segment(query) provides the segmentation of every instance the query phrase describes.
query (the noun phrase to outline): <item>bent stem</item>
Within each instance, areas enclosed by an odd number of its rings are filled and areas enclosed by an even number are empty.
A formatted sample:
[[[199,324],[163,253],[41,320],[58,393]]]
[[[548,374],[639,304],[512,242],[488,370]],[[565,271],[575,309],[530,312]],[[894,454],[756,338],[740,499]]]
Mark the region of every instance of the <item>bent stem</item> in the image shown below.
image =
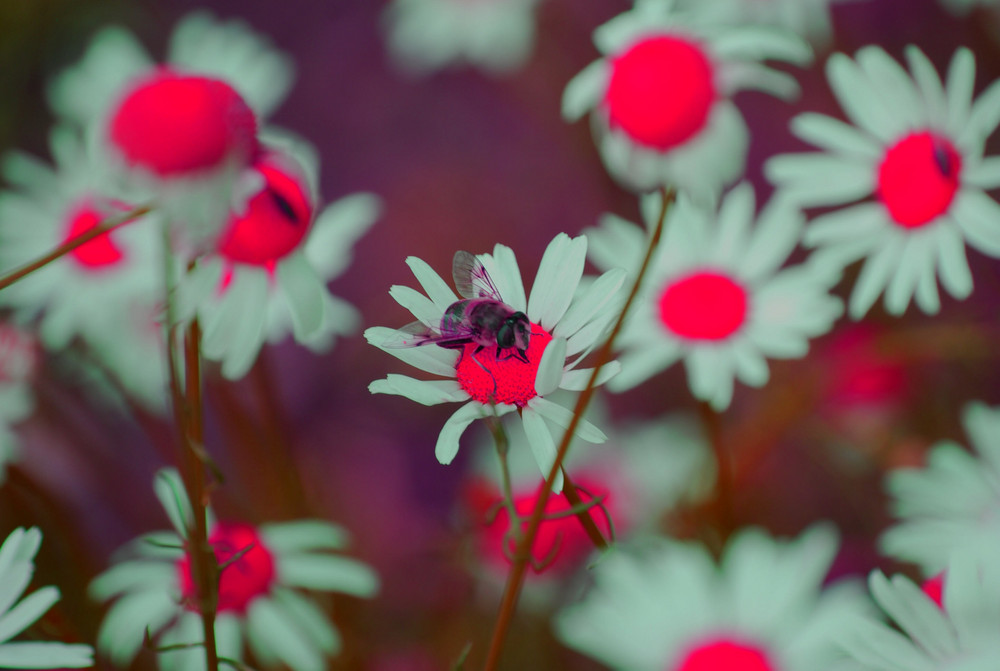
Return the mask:
[[[525,533],[517,547],[515,560],[507,579],[483,670],[496,671],[509,627],[512,621],[519,596],[524,582],[533,544],[539,532],[553,484],[561,468],[574,433],[596,389],[596,381],[601,369],[610,359],[614,343],[637,296],[653,255],[660,242],[667,213],[676,196],[674,189],[663,189],[661,211],[649,241],[649,245],[631,290],[607,340],[598,352],[595,366],[585,388],[578,398],[572,416],[559,445],[556,456],[545,483],[537,499]],[[590,515],[583,512],[589,520]]]
[[[208,539],[206,506],[208,499],[205,474],[206,464],[203,435],[203,414],[200,348],[201,331],[197,319],[193,319],[186,329],[181,345],[183,349],[183,362],[178,361],[176,325],[172,299],[173,277],[168,233],[164,228],[164,258],[167,293],[166,300],[166,339],[173,412],[179,436],[181,475],[192,511],[191,527],[187,531],[187,548],[190,558],[196,593],[196,605],[201,616],[207,671],[217,671],[219,662],[215,632],[215,619],[218,601],[219,565]],[[183,379],[178,368],[179,362],[183,365]]]
[[[64,242],[43,256],[18,268],[0,277],[0,290],[5,288],[15,283],[31,273],[45,266],[100,236],[105,234],[150,212],[153,208],[147,205],[139,207],[115,217],[110,218],[98,225]]]

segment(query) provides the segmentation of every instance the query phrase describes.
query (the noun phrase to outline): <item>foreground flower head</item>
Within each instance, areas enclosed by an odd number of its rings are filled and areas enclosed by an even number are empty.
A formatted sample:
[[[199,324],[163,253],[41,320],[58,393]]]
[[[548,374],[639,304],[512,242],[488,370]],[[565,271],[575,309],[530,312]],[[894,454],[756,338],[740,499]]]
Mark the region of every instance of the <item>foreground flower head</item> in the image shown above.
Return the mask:
[[[387,43],[396,65],[403,70],[420,73],[432,71],[451,65],[468,64],[490,72],[506,72],[520,67],[529,57],[535,38],[535,9],[539,0],[468,1],[464,0],[394,0],[387,7],[383,16]]]
[[[830,527],[816,526],[792,541],[776,541],[757,529],[741,531],[731,539],[718,566],[702,546],[653,538],[633,549],[622,549],[603,558],[594,569],[594,585],[581,602],[566,608],[556,621],[556,633],[566,644],[618,670],[703,671],[714,668],[735,671],[826,671],[843,659],[835,641],[845,625],[865,609],[864,596],[853,581],[822,587],[837,549],[837,535]]]
[[[242,660],[245,642],[259,663],[268,667],[283,664],[296,671],[320,671],[326,667],[325,657],[338,653],[342,641],[326,614],[300,590],[337,592],[359,597],[371,597],[378,589],[378,579],[366,564],[333,552],[342,550],[348,541],[344,529],[318,519],[254,526],[240,522],[216,521],[209,515],[209,539],[221,568],[215,629],[220,657]],[[201,621],[185,541],[191,522],[191,510],[177,472],[170,469],[158,473],[155,489],[176,531],[158,532],[139,538],[128,547],[128,557],[95,579],[90,593],[98,600],[115,600],[105,617],[98,636],[98,649],[108,654],[116,665],[125,665],[137,654],[148,632],[159,647],[182,646],[157,654],[161,669],[191,671],[204,668]]]
[[[0,583],[2,590],[0,597],[0,668],[21,669],[88,668],[93,666],[93,650],[90,645],[32,641],[14,642],[9,641],[34,623],[61,597],[57,587],[47,586],[18,601],[30,583],[34,572],[34,559],[43,537],[37,528],[16,528],[6,539],[0,548]]]
[[[442,464],[449,464],[458,452],[460,436],[474,420],[517,412],[538,467],[546,477],[555,459],[556,445],[548,423],[566,428],[573,413],[545,397],[558,389],[577,391],[584,389],[592,370],[576,368],[583,358],[600,344],[616,315],[624,271],[613,269],[581,288],[588,239],[560,234],[547,246],[532,287],[530,297],[526,298],[520,270],[511,248],[497,244],[491,254],[478,255],[507,310],[522,312],[530,323],[530,342],[522,358],[471,343],[454,350],[431,344],[409,347],[413,333],[378,326],[365,331],[368,342],[420,370],[449,379],[428,381],[394,373],[369,385],[370,392],[402,395],[428,406],[446,402],[464,403],[446,422],[438,438],[434,453]],[[444,315],[460,300],[444,280],[424,262],[412,256],[406,260],[427,296],[409,287],[393,286],[389,293],[433,334],[441,334]],[[591,442],[604,442],[606,435],[585,419],[578,425],[577,436]],[[614,361],[605,365],[597,382],[603,383],[619,369]]]
[[[162,276],[159,232],[155,215],[149,215],[97,237],[1,292],[0,303],[13,307],[19,319],[28,320],[40,316],[39,333],[45,346],[56,351],[65,348],[74,337],[87,334],[97,335],[113,326],[125,305],[133,301],[154,301],[162,296]],[[27,154],[12,152],[3,156],[2,175],[14,188],[0,192],[0,268],[6,271],[38,258],[71,239],[85,233],[109,219],[127,213],[133,206],[108,197],[103,181],[107,173],[101,169],[101,163],[75,131],[63,125],[52,130],[49,143],[55,164],[54,168]]]
[[[754,221],[755,200],[751,185],[743,183],[726,195],[717,209],[701,206],[682,194],[667,216],[664,236],[654,256],[634,308],[618,342],[624,350],[621,373],[608,384],[612,390],[629,389],[683,359],[693,395],[721,410],[730,405],[735,378],[751,386],[761,387],[770,379],[766,358],[788,359],[805,356],[810,339],[826,333],[843,310],[839,300],[827,292],[839,275],[809,264],[781,269],[798,240],[803,216],[785,201],[772,200]],[[645,230],[615,216],[607,214],[600,227],[591,231],[591,258],[598,267],[637,267],[647,244]],[[660,214],[662,198],[655,194],[643,198],[644,215],[650,226]]]
[[[563,117],[572,122],[591,110],[600,153],[610,173],[629,188],[642,191],[664,186],[712,194],[739,177],[744,168],[749,132],[731,97],[737,90],[753,88],[788,97],[798,91],[794,78],[764,66],[761,62],[768,57],[804,65],[811,57],[810,47],[790,33],[765,27],[721,22],[700,3],[685,10],[674,8],[673,0],[637,0],[635,7],[599,27],[594,34],[595,44],[604,57],[587,67],[568,84],[563,97]]]
[[[865,671],[989,671],[1000,668],[1000,638],[995,634],[1000,628],[1000,573],[995,560],[986,561],[959,550],[950,560],[944,580],[942,600],[938,602],[902,574],[888,578],[879,571],[872,572],[869,582],[872,597],[892,620],[899,630],[868,616],[859,617],[845,627],[840,643]]]
[[[963,47],[954,53],[944,85],[926,56],[914,46],[906,49],[910,74],[875,45],[859,50],[854,59],[835,53],[827,63],[827,78],[852,125],[824,115],[805,113],[792,120],[792,133],[821,149],[820,153],[781,155],[768,162],[766,172],[782,193],[807,207],[847,206],[813,218],[804,236],[804,245],[817,248],[816,260],[841,268],[861,258],[865,261],[848,304],[853,318],[861,318],[884,291],[884,306],[890,314],[903,314],[912,299],[925,313],[936,313],[940,306],[937,278],[949,294],[962,300],[972,292],[973,283],[965,252],[965,242],[987,254],[1000,257],[1000,206],[983,191],[1000,186],[997,158],[983,156],[985,142],[999,123],[1000,82],[994,83],[974,103],[971,97],[976,67],[972,53]]]
[[[886,485],[891,498],[890,509],[901,521],[882,535],[881,547],[887,553],[903,560],[917,563],[928,577],[945,569],[953,553],[962,551],[1000,561],[1000,409],[988,407],[981,403],[971,403],[964,410],[963,423],[974,453],[956,443],[944,440],[931,448],[926,467],[896,469],[887,476]]]
[[[82,60],[55,79],[48,90],[51,105],[58,116],[82,128],[104,154],[116,177],[116,187],[138,201],[156,203],[189,239],[182,242],[197,246],[217,233],[232,205],[241,205],[255,175],[244,170],[258,152],[258,117],[268,115],[286,95],[293,75],[289,60],[240,22],[216,22],[210,15],[198,12],[184,17],[171,37],[166,65],[157,67],[130,33],[117,27],[103,29],[93,39]]]
[[[317,349],[327,349],[336,335],[354,332],[360,320],[354,307],[330,293],[325,283],[340,274],[350,262],[352,245],[372,224],[380,211],[380,201],[371,194],[354,194],[333,202],[315,217],[317,170],[306,146],[288,144],[280,151],[270,151],[255,162],[254,168],[261,176],[262,188],[250,196],[244,211],[231,213],[227,225],[212,252],[202,256],[178,285],[179,318],[199,317],[204,330],[202,353],[209,359],[221,361],[223,374],[231,380],[243,376],[255,360],[264,342],[278,342],[291,332],[296,340]]]

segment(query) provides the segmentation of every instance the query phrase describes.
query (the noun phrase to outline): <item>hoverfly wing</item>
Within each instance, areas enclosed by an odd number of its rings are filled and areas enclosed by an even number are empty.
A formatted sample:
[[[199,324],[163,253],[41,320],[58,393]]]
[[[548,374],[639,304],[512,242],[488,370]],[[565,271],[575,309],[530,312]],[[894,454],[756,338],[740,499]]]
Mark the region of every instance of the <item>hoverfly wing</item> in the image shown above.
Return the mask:
[[[460,250],[456,252],[453,261],[453,278],[458,292],[463,298],[470,299],[487,298],[503,302],[499,292],[481,261],[474,255],[469,252]]]
[[[393,349],[414,347],[433,344],[448,349],[457,349],[472,341],[472,330],[467,328],[457,328],[448,333],[438,333],[426,326],[423,322],[415,321],[398,329],[379,344],[383,347]]]

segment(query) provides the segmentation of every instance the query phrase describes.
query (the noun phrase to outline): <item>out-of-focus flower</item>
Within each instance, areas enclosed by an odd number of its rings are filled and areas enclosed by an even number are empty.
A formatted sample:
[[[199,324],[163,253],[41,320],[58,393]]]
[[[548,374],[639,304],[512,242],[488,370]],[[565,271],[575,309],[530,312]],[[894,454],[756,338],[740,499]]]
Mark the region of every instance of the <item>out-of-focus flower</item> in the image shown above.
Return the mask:
[[[105,152],[117,178],[115,186],[135,201],[154,202],[189,239],[176,243],[199,245],[218,234],[231,207],[242,205],[248,192],[255,190],[254,174],[244,169],[257,156],[257,117],[269,114],[284,99],[294,74],[288,57],[273,49],[266,40],[248,29],[242,22],[216,22],[210,15],[198,11],[181,20],[171,38],[166,66],[157,67],[130,33],[115,26],[98,32],[81,61],[55,79],[49,89],[49,100],[56,114],[86,130],[94,144]]]
[[[952,441],[942,441],[931,448],[926,467],[896,469],[887,476],[886,486],[892,498],[890,505],[893,514],[902,519],[899,523],[885,532],[880,540],[881,550],[900,559],[917,563],[928,577],[947,568],[951,555],[959,550],[1000,560],[1000,409],[990,408],[980,403],[972,403],[966,407],[963,417],[964,426],[975,455]]]
[[[872,597],[897,626],[899,630],[870,617],[860,617],[845,628],[840,643],[865,671],[990,671],[1000,667],[1000,638],[995,635],[1000,626],[1000,574],[995,561],[983,561],[959,550],[948,564],[942,600],[937,602],[906,577],[898,574],[890,579],[879,571],[872,572],[869,582]]]
[[[370,392],[401,395],[425,405],[462,401],[463,405],[445,422],[434,451],[440,463],[449,464],[458,452],[460,436],[474,420],[517,412],[538,467],[546,477],[555,461],[556,445],[548,423],[566,428],[573,413],[545,397],[559,389],[578,391],[584,389],[593,369],[577,369],[579,362],[600,343],[617,314],[619,291],[626,273],[618,269],[607,272],[580,290],[588,239],[560,234],[547,246],[527,300],[519,268],[512,249],[498,244],[492,253],[477,257],[491,277],[501,300],[511,309],[526,314],[531,329],[530,342],[523,355],[527,361],[470,343],[457,350],[429,344],[422,347],[399,347],[413,335],[385,327],[368,328],[364,336],[373,345],[423,371],[449,379],[428,381],[394,373],[369,385]],[[409,287],[393,286],[389,293],[431,331],[439,334],[444,314],[460,299],[426,263],[412,256],[406,260],[427,297]],[[606,435],[585,419],[578,424],[577,436],[591,442],[604,442]],[[619,371],[618,363],[610,362],[603,367],[597,383],[602,383]],[[561,488],[561,475],[555,489]]]
[[[324,283],[340,274],[350,261],[353,242],[377,219],[381,204],[372,194],[354,194],[333,202],[314,219],[316,175],[304,147],[286,146],[290,151],[266,154],[254,164],[263,181],[263,188],[252,196],[243,212],[233,214],[214,252],[202,256],[191,271],[183,277],[178,288],[179,315],[183,320],[198,315],[204,328],[203,353],[208,358],[221,361],[223,374],[231,379],[241,377],[254,362],[264,341],[277,342],[292,332],[297,340],[320,350],[329,347],[335,335],[353,332],[360,320],[355,307],[330,294]]]
[[[798,242],[803,216],[786,201],[771,200],[754,223],[755,199],[751,185],[744,182],[725,196],[718,209],[700,206],[682,193],[668,214],[664,236],[654,256],[635,305],[618,342],[623,349],[622,372],[609,383],[610,390],[629,389],[683,359],[693,395],[723,410],[731,403],[734,378],[754,387],[764,386],[770,377],[766,358],[795,359],[807,354],[809,339],[826,333],[843,310],[839,300],[827,293],[840,274],[810,263],[784,269],[780,268]],[[591,258],[598,267],[637,267],[647,244],[645,230],[613,215],[606,215],[600,227],[587,232],[592,239]],[[647,224],[652,225],[660,215],[662,196],[655,194],[643,197],[642,208]]]
[[[593,40],[603,57],[580,72],[566,87],[562,105],[564,118],[574,121],[593,109],[592,120],[601,155],[610,173],[629,188],[641,191],[669,185],[693,193],[713,195],[743,174],[749,138],[748,129],[730,97],[740,89],[758,89],[789,98],[799,90],[793,77],[765,66],[760,62],[767,57],[804,65],[812,56],[807,44],[789,32],[766,27],[722,22],[705,8],[712,3],[701,3],[687,10],[675,9],[672,0],[637,0],[633,8],[596,29]]]
[[[0,292],[0,303],[13,307],[21,320],[29,320],[41,314],[40,337],[47,348],[61,350],[76,336],[90,332],[99,337],[104,330],[112,329],[125,304],[136,300],[150,302],[161,298],[163,281],[159,226],[155,215],[149,215],[97,237]],[[38,258],[63,243],[94,228],[110,218],[129,212],[130,206],[107,197],[101,181],[107,174],[74,130],[64,126],[55,128],[49,137],[55,168],[29,155],[13,151],[4,156],[1,172],[14,189],[0,193],[0,267],[8,271]]]
[[[603,496],[602,507],[591,508],[590,515],[607,538],[608,534],[607,514],[611,518],[618,539],[654,528],[662,515],[681,502],[688,502],[708,492],[714,480],[714,458],[696,423],[684,416],[673,416],[629,426],[610,435],[607,443],[599,446],[577,440],[571,444],[564,470],[570,474],[584,501]],[[503,501],[503,485],[495,445],[479,445],[471,475],[463,496],[472,524],[475,571],[490,588],[499,593],[510,569],[510,518]],[[526,605],[550,603],[554,584],[578,569],[594,547],[578,519],[567,512],[571,507],[564,494],[551,495],[546,513],[551,517],[542,523],[533,551],[533,582],[520,601]],[[542,487],[538,470],[523,439],[513,439],[506,460],[515,507],[522,518],[529,518]],[[598,406],[588,414],[601,423],[605,413]]]
[[[84,644],[68,644],[57,642],[19,641],[13,643],[9,640],[37,621],[60,597],[59,590],[53,586],[47,586],[18,601],[30,583],[34,570],[34,559],[43,537],[37,528],[16,528],[6,539],[0,548],[0,634],[0,668],[23,669],[88,668],[93,665],[93,648]]]
[[[566,608],[556,620],[556,633],[566,644],[618,670],[700,671],[710,669],[737,669],[751,671],[826,671],[844,660],[836,642],[846,625],[866,609],[866,601],[858,583],[842,582],[823,588],[823,583],[837,549],[837,535],[830,527],[816,526],[792,541],[776,541],[757,529],[745,530],[732,537],[718,566],[703,547],[653,538],[636,548],[609,554],[593,569],[595,584],[581,602]]]
[[[424,73],[453,65],[468,64],[488,72],[508,72],[521,66],[529,58],[535,37],[535,11],[538,0],[394,0],[386,9],[383,18],[387,44],[397,66],[404,71]]]
[[[341,645],[339,634],[325,613],[299,590],[312,590],[370,597],[378,590],[378,579],[365,563],[331,552],[344,549],[347,538],[343,528],[316,519],[254,526],[238,522],[215,521],[209,513],[209,541],[221,566],[215,632],[220,656],[240,661],[245,642],[262,666],[286,665],[295,671],[320,671],[326,667],[325,657],[337,653]],[[202,627],[186,542],[193,515],[177,472],[170,469],[158,473],[155,490],[174,526],[175,532],[156,532],[137,539],[128,548],[128,557],[97,577],[91,585],[91,594],[98,600],[115,599],[102,624],[98,636],[98,649],[107,653],[115,664],[125,665],[137,654],[148,632],[160,647],[181,646],[158,653],[159,664],[164,670],[193,671],[205,668]]]
[[[790,125],[793,133],[823,150],[813,153],[776,156],[765,165],[768,176],[784,194],[805,206],[824,207],[863,201],[813,218],[804,235],[804,245],[816,248],[816,261],[841,268],[859,259],[866,259],[849,301],[850,316],[860,319],[884,291],[884,306],[892,314],[902,314],[912,300],[926,313],[936,313],[940,306],[936,274],[949,294],[963,300],[974,288],[965,252],[965,241],[985,253],[1000,257],[1000,206],[983,191],[1000,186],[999,158],[983,156],[984,144],[1000,122],[1000,83],[994,83],[974,103],[972,98],[975,70],[974,55],[966,48],[959,49],[952,59],[944,86],[925,54],[911,45],[906,52],[910,75],[877,46],[862,48],[854,59],[835,53],[827,62],[827,77],[852,126],[825,115],[808,113],[797,116]]]

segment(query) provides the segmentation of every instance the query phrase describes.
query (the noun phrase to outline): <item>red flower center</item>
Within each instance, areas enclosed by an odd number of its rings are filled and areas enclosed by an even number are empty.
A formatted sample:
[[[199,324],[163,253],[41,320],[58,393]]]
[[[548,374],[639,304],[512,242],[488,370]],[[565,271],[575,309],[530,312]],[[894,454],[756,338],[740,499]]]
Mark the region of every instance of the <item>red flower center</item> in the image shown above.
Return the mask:
[[[577,516],[566,513],[573,507],[563,494],[551,494],[546,505],[546,518],[539,527],[538,535],[532,550],[533,557],[532,568],[537,574],[553,569],[570,570],[588,555],[594,547]],[[503,497],[492,483],[478,480],[470,489],[468,495],[473,511],[487,520],[478,537],[479,552],[484,561],[499,571],[505,571],[510,563],[509,556],[515,549],[508,534],[511,524],[506,506],[497,508]],[[519,516],[526,520],[530,517],[538,498],[541,486],[533,490],[523,490],[514,492],[514,505]],[[607,495],[607,488],[584,477],[577,477],[575,481],[582,501],[590,501],[592,496]],[[594,507],[587,512],[605,535],[609,533],[607,519],[600,508]],[[604,506],[609,509],[609,498],[604,498]],[[507,555],[502,545],[508,542]]]
[[[100,235],[78,247],[67,255],[85,270],[93,270],[104,269],[117,264],[124,258],[123,251],[113,242],[110,231]],[[70,210],[69,219],[63,242],[71,240],[91,230],[108,218],[107,214],[102,212],[91,203],[89,199],[85,199]]]
[[[705,124],[716,98],[713,66],[700,46],[687,39],[672,35],[663,35],[642,40],[611,59],[612,72],[604,100],[611,126],[620,128],[636,142],[662,150],[666,150],[685,142],[701,130]]]
[[[887,150],[878,172],[878,195],[896,224],[905,228],[916,228],[928,223],[948,210],[958,188],[962,159],[950,141],[938,135],[926,131],[908,135]]]
[[[274,559],[272,553],[263,543],[255,528],[249,524],[219,522],[211,533],[208,540],[222,569],[219,582],[218,612],[244,613],[254,599],[269,592],[276,575]],[[193,610],[197,610],[196,590],[191,570],[189,555],[185,555],[178,563],[182,596],[186,604]]]
[[[945,572],[942,571],[929,579],[922,584],[921,589],[939,608],[943,608],[943,601],[945,581]]]
[[[253,112],[235,90],[225,82],[201,76],[186,76],[161,68],[133,85],[113,113],[110,123],[110,137],[129,163],[143,167],[161,176],[172,176],[219,167],[224,161],[234,156],[249,160],[256,148],[256,122]]]
[[[699,645],[688,652],[678,666],[672,667],[669,671],[775,671],[775,667],[769,660],[766,654],[758,646],[737,642],[723,638]]]
[[[273,264],[297,248],[307,234],[312,214],[312,207],[305,182],[295,172],[275,161],[264,160],[255,169],[264,177],[265,187],[248,201],[246,211],[240,216],[232,218],[219,246],[219,252],[232,261],[265,266]]]
[[[734,333],[744,324],[748,307],[748,298],[746,290],[726,275],[710,271],[700,271],[672,281],[664,288],[659,301],[660,316],[664,325],[676,335],[693,340],[722,340]]]
[[[530,340],[525,353],[528,363],[514,356],[515,351],[511,348],[501,350],[498,358],[496,347],[486,347],[476,353],[480,346],[475,343],[466,344],[456,366],[456,378],[462,388],[474,399],[484,404],[494,403],[515,405],[523,408],[530,399],[536,396],[535,381],[542,355],[552,336],[539,325],[532,323]]]

